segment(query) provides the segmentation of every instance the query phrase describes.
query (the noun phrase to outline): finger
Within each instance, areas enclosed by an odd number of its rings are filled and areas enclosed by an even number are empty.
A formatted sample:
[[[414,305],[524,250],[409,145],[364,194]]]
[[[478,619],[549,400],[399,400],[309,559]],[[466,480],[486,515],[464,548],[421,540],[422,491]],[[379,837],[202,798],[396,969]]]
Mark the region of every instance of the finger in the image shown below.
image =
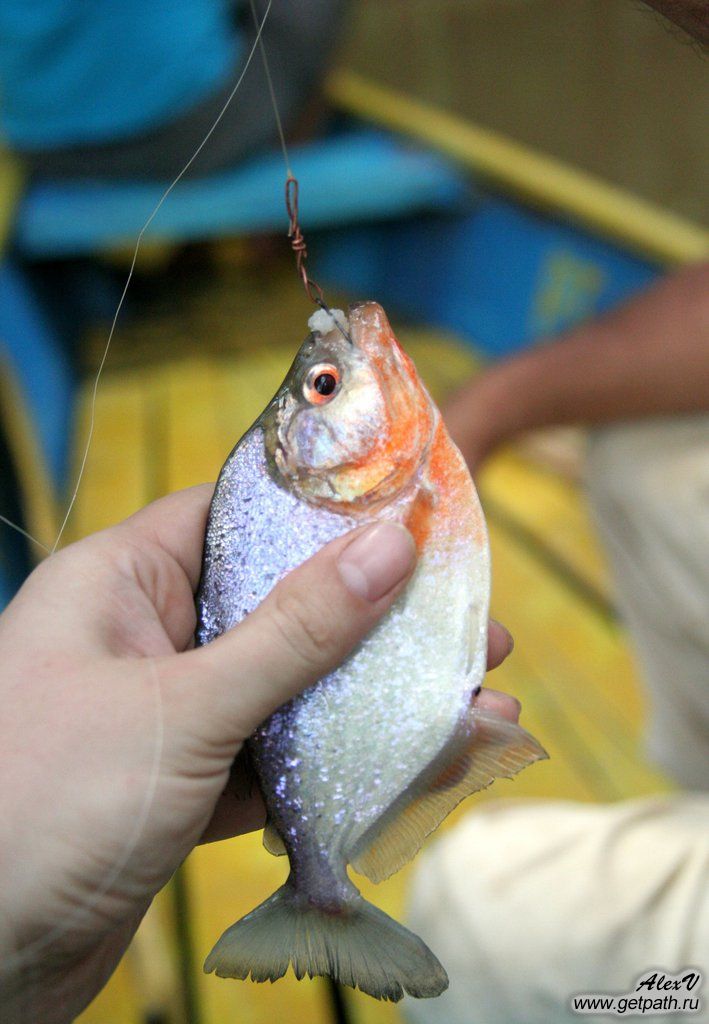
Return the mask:
[[[232,764],[226,784],[215,806],[211,818],[200,839],[200,843],[207,843],[237,836],[264,827],[266,812],[256,774],[247,750],[243,747]]]
[[[495,713],[513,722],[518,722],[521,710],[521,704],[517,699],[508,694],[499,691],[483,688],[475,697],[473,703],[478,706]]]
[[[162,547],[182,568],[189,580],[193,591],[197,588],[200,576],[205,532],[210,500],[214,492],[214,484],[201,484],[166,496],[150,504],[127,519],[120,527]]]
[[[488,671],[498,667],[510,654],[514,647],[514,640],[510,632],[501,624],[492,618],[489,623],[488,634],[488,644],[487,667]]]
[[[261,794],[257,792],[248,797],[235,793],[228,784],[218,799],[211,818],[200,839],[200,845],[231,838],[264,828],[266,811]]]
[[[173,671],[186,690],[185,708],[189,708],[189,695],[196,703],[187,713],[208,711],[215,742],[238,744],[281,704],[321,678],[341,662],[389,608],[409,578],[415,563],[415,548],[410,533],[398,524],[382,522],[364,527],[334,541],[282,580],[263,603],[237,627],[205,646],[173,658]]]

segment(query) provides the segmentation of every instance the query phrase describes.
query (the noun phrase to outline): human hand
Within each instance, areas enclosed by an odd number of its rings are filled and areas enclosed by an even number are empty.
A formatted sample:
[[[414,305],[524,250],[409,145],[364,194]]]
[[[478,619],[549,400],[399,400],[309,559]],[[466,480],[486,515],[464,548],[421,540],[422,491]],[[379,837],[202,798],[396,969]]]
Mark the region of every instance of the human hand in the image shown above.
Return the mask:
[[[120,524],[53,555],[35,571],[0,620],[0,652],[2,659],[0,742],[5,766],[0,819],[13,825],[4,838],[2,918],[6,932],[0,990],[13,987],[20,1020],[63,1021],[73,1019],[109,978],[152,898],[199,840],[231,836],[263,825],[264,811],[258,794],[238,800],[231,766],[245,739],[275,708],[338,664],[390,606],[410,576],[416,558],[409,534],[393,525],[380,526],[380,547],[374,552],[371,526],[337,539],[284,580],[257,610],[232,631],[203,648],[191,650],[195,624],[194,592],[198,581],[206,516],[212,488],[204,486],[167,497]],[[337,566],[350,558],[367,574],[371,601],[349,590]],[[490,668],[501,661],[511,649],[510,635],[495,623],[490,630]],[[519,708],[512,699],[486,691],[478,698],[515,719]],[[365,533],[370,553],[364,561],[356,551]]]

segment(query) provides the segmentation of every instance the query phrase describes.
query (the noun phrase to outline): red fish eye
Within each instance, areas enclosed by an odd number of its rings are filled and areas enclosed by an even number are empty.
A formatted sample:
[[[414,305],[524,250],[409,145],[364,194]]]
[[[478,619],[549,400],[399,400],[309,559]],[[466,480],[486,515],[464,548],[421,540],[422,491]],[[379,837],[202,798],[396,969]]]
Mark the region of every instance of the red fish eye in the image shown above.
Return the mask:
[[[312,404],[323,404],[330,400],[336,390],[340,380],[340,374],[336,367],[327,364],[314,367],[309,373],[303,388],[305,398]]]

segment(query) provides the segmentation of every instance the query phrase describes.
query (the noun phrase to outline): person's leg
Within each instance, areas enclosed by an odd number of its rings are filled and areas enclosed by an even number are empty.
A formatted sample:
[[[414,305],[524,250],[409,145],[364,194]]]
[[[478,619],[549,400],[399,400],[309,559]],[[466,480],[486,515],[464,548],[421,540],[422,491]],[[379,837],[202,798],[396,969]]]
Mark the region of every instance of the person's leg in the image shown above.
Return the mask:
[[[221,89],[171,122],[134,138],[102,146],[81,146],[21,154],[32,176],[46,178],[76,178],[172,180],[189,160],[220,113],[241,74],[257,33],[247,3],[242,10],[244,44],[240,62]],[[263,35],[278,107],[287,135],[294,129],[332,62],[344,21],[346,0],[289,0],[273,4]],[[260,53],[256,52],[237,92],[203,150],[191,166],[186,177],[204,176],[231,167],[264,149],[277,145],[278,139],[270,95]],[[265,8],[262,0],[256,3],[260,12]]]
[[[649,699],[648,754],[685,787],[709,790],[709,416],[696,416],[648,421],[596,430],[590,437],[587,470],[588,487],[595,518],[611,564],[620,611],[628,627]]]
[[[414,877],[407,923],[430,947],[450,974],[450,988],[436,1000],[407,1000],[403,1009],[408,1024],[568,1024],[581,1019],[569,1009],[569,997],[579,993],[628,992],[645,969],[659,967],[673,972],[694,965],[709,974],[709,796],[658,797],[603,807],[562,802],[500,801],[473,812],[424,854]],[[692,1021],[709,1021],[707,1005]]]

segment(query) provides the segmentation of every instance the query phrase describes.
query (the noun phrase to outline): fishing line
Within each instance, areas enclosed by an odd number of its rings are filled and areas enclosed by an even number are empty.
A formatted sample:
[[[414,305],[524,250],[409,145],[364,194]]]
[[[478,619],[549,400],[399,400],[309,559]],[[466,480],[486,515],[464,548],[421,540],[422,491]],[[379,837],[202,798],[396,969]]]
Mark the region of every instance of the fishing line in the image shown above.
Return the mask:
[[[53,553],[49,547],[34,537],[27,531],[1,514],[0,515],[0,522],[11,528],[40,548],[47,554]]]
[[[257,34],[241,73],[235,85],[213,123],[197,148],[179,173],[165,191],[141,229],[137,238],[128,276],[111,325],[110,331],[94,383],[92,394],[89,432],[75,487],[68,507],[57,537],[51,550],[52,554],[56,551],[76,501],[80,485],[82,481],[95,428],[95,413],[98,385],[104,368],[119,316],[134,272],[141,243],[144,235],[165,201],[189,169],[218,126],[242,83],[258,45],[272,5],[273,0],[269,0],[260,26],[257,21]]]
[[[290,166],[290,160],[283,127],[277,102],[264,42],[260,32],[258,35],[258,43],[269,91],[272,106],[275,118],[285,165],[287,177],[292,177],[292,172]],[[258,28],[258,15],[254,0],[250,0],[251,11],[255,26]]]
[[[306,265],[307,247],[299,221],[299,183],[291,168],[290,158],[271,73],[264,40],[259,33],[258,42],[283,156],[286,171],[285,194],[285,202],[289,220],[288,236],[296,259],[296,268],[308,298],[328,314],[339,331],[352,346],[353,342],[349,333],[333,315],[331,310],[325,300],[323,291],[319,284],[309,277]],[[249,0],[254,24],[258,27],[258,17],[255,0]]]
[[[100,382],[117,325],[134,272],[140,248],[144,235],[165,201],[190,168],[220,123],[240,87],[259,44],[274,0],[269,0],[261,21],[256,20],[256,36],[248,54],[246,61],[237,81],[211,126],[194,152],[178,174],[164,192],[138,234],[127,278],[114,315],[104,349],[95,378],[91,395],[89,428],[79,470],[70,501],[53,545],[49,548],[18,525],[0,515],[0,521],[18,532],[49,554],[54,554],[58,547],[76,502],[86,467],[94,433],[98,386]]]

